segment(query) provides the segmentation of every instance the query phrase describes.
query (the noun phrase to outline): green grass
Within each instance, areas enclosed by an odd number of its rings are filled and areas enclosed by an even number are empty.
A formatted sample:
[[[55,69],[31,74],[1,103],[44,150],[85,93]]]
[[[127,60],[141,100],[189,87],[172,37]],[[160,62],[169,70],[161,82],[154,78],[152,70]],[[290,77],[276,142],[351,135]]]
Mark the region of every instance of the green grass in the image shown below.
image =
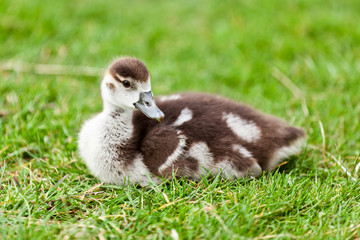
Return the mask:
[[[254,180],[225,181],[215,177],[205,178],[200,182],[175,180],[147,189],[100,184],[87,170],[77,153],[77,134],[83,121],[102,109],[99,89],[100,77],[37,74],[31,71],[27,72],[0,70],[0,239],[105,239],[113,237],[128,239],[176,239],[176,232],[180,239],[333,239],[360,239],[360,183],[359,179],[360,149],[360,23],[360,0],[338,1],[307,0],[237,1],[182,1],[182,5],[171,1],[101,1],[49,1],[1,0],[0,5],[0,62],[18,61],[104,68],[117,55],[131,55],[143,59],[151,72],[154,95],[185,91],[201,91],[214,93],[247,103],[262,111],[282,117],[292,124],[303,127],[308,135],[308,145],[300,155],[291,159],[280,169]],[[287,78],[302,91],[297,96],[280,81]],[[320,123],[324,126],[325,150],[323,155],[323,140]],[[309,111],[309,115],[304,114],[304,98]],[[347,169],[349,177],[338,163]]]

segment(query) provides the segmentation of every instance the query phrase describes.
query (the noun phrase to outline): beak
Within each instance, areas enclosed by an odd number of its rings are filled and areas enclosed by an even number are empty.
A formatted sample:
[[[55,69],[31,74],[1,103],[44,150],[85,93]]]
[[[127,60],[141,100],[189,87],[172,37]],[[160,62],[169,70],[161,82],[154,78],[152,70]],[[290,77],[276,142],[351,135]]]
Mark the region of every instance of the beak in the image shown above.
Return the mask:
[[[139,101],[135,103],[134,104],[135,108],[136,108],[142,112],[149,118],[155,119],[160,122],[164,119],[164,113],[156,106],[155,101],[153,97],[153,95],[151,91],[147,92],[144,92],[140,93]]]

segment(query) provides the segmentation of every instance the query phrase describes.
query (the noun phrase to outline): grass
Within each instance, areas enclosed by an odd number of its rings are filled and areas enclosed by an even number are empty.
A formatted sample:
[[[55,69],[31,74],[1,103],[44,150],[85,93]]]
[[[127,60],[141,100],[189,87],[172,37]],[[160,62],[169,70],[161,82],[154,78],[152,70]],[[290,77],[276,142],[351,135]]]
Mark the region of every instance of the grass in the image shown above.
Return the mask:
[[[305,0],[301,1],[204,1],[184,1],[180,4],[170,1],[68,1],[48,1],[2,0],[0,4],[0,65],[3,69],[4,63],[22,61],[35,63],[104,68],[117,55],[131,55],[142,59],[151,71],[154,95],[185,91],[200,91],[216,93],[249,104],[262,111],[282,117],[292,124],[303,127],[308,135],[308,145],[300,155],[291,159],[279,169],[256,180],[225,181],[216,177],[204,178],[200,183],[179,179],[146,189],[102,184],[91,176],[77,154],[77,134],[82,122],[101,109],[102,105],[99,91],[100,76],[36,74],[32,71],[0,70],[0,239],[105,239],[114,237],[128,239],[304,239],[360,239],[360,158],[360,103],[359,87],[360,65],[360,26],[358,22],[360,2],[356,0],[338,1]]]

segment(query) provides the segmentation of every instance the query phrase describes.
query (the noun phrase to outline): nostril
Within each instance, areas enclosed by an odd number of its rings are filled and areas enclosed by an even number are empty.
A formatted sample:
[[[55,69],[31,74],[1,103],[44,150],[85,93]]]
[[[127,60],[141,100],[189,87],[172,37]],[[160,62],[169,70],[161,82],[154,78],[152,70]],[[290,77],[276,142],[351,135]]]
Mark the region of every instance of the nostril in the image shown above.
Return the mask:
[[[148,101],[145,101],[145,105],[148,107],[152,106],[150,105],[152,104]]]

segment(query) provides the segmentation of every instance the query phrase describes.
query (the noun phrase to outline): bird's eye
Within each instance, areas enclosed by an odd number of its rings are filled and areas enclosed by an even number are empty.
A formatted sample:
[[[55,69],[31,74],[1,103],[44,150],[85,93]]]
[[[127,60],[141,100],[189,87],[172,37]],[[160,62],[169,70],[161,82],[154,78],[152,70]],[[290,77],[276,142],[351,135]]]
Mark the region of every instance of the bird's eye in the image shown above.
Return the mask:
[[[126,80],[122,81],[122,83],[125,88],[129,88],[130,86],[130,82]]]

